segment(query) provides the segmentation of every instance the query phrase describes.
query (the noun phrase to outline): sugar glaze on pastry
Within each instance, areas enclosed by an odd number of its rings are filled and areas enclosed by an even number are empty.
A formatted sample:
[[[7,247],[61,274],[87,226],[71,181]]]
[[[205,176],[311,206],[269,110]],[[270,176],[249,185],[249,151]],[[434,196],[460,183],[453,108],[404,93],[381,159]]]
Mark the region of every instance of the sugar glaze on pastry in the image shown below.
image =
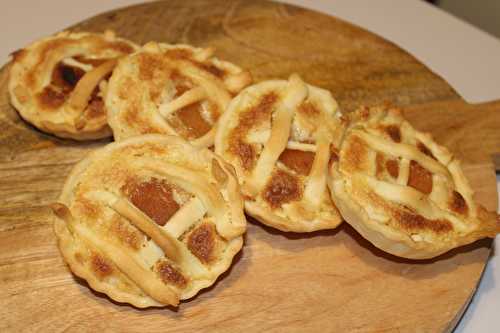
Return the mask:
[[[350,115],[350,123],[340,147],[338,161],[332,164],[330,170],[329,185],[332,197],[345,220],[350,224],[365,238],[384,251],[402,257],[414,259],[432,258],[453,248],[470,243],[480,238],[493,237],[500,231],[500,223],[497,215],[486,210],[474,201],[473,192],[463,172],[459,160],[445,148],[437,144],[430,135],[416,130],[402,116],[400,110],[384,107],[365,107]]]
[[[108,78],[117,63],[117,59],[136,50],[137,46],[131,42],[118,37],[110,30],[102,34],[66,31],[37,41],[23,49],[14,53],[10,71],[9,88],[11,103],[24,119],[43,131],[60,137],[81,140],[89,140],[111,136],[111,131],[107,124],[104,102]]]
[[[213,284],[219,276],[229,268],[233,258],[242,246],[246,223],[243,211],[243,202],[232,167],[206,148],[196,148],[177,136],[144,135],[113,143],[95,151],[75,166],[65,184],[58,202],[52,205],[55,215],[54,227],[61,253],[73,272],[88,282],[91,288],[104,293],[116,301],[129,303],[137,307],[178,305],[179,300],[193,297],[200,290]]]
[[[342,125],[337,104],[328,91],[307,84],[295,73],[287,80],[274,80],[258,83],[243,90],[231,103],[220,121],[215,140],[215,151],[235,167],[245,199],[245,211],[266,225],[285,231],[304,232],[334,228],[341,222],[341,218],[329,195],[326,182],[328,167],[342,132]]]
[[[197,48],[187,45],[174,45],[150,42],[135,54],[120,61],[110,80],[109,89],[106,101],[109,122],[116,141],[132,136],[150,133],[156,133],[178,135],[196,145],[207,147],[213,145],[216,126],[219,118],[225,111],[232,97],[251,82],[251,74],[228,62],[217,59],[213,55],[215,50],[211,48]]]

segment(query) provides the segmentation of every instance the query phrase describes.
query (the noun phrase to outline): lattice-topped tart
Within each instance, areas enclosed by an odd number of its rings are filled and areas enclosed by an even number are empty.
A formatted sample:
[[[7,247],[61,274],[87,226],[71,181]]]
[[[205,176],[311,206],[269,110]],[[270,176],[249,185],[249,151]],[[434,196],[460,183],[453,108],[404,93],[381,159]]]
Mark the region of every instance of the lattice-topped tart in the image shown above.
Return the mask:
[[[330,172],[329,185],[332,196],[343,217],[364,237],[382,250],[398,256],[415,259],[431,258],[458,246],[470,243],[483,237],[494,237],[500,230],[500,222],[497,215],[488,211],[473,201],[473,193],[462,171],[460,163],[447,149],[435,143],[430,135],[416,130],[403,118],[399,110],[383,107],[362,108],[352,115],[350,124],[341,145],[338,162],[332,164]]]
[[[93,289],[104,293],[116,301],[130,303],[138,307],[177,305],[179,300],[192,297],[201,289],[212,285],[220,274],[228,269],[235,254],[241,249],[246,225],[238,183],[232,167],[206,148],[196,148],[177,136],[145,135],[110,144],[94,152],[75,166],[66,182],[59,202],[51,206],[56,214],[55,229],[60,250],[73,272],[86,280]]]
[[[342,131],[342,124],[337,104],[328,91],[305,84],[298,75],[292,75],[289,80],[275,80],[263,82],[244,89],[237,97],[233,99],[226,112],[221,118],[215,141],[215,151],[235,167],[245,198],[245,211],[265,224],[284,231],[305,232],[336,227],[342,220],[329,195],[326,182],[328,166],[335,154],[335,146],[339,141]]]
[[[116,141],[132,136],[149,133],[157,133],[178,135],[196,145],[207,147],[213,145],[216,124],[219,118],[224,112],[232,97],[251,82],[251,74],[230,63],[213,57],[214,48],[197,48],[187,45],[173,45],[150,42],[137,53],[120,61],[110,81],[109,90],[106,101],[110,125]]]
[[[37,41],[25,48],[13,54],[13,61],[10,73],[9,90],[12,104],[24,119],[43,131],[54,134],[60,137],[82,140],[96,139],[112,135],[110,129],[107,125],[106,114],[103,101],[108,79],[119,58],[136,50],[137,46],[131,42],[117,37],[112,31],[107,31],[103,34],[62,32],[56,35]]]

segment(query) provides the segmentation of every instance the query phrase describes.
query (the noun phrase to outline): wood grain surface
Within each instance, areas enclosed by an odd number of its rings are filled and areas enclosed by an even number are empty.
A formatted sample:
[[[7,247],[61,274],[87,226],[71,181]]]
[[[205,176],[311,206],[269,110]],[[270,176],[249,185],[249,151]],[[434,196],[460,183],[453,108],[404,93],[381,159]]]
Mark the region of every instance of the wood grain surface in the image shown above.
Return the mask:
[[[178,309],[169,308],[142,310],[110,301],[106,296],[93,292],[85,283],[70,273],[58,252],[52,228],[52,217],[47,205],[56,199],[72,166],[88,152],[109,141],[82,143],[58,139],[40,132],[21,120],[9,104],[7,90],[8,68],[7,64],[0,73],[0,331],[203,331],[232,332],[236,331],[423,332],[449,331],[453,328],[474,292],[490,252],[491,241],[486,240],[455,250],[436,259],[418,262],[400,259],[381,252],[362,239],[346,223],[336,230],[302,234],[287,234],[267,228],[255,222],[250,223],[244,248],[232,267],[216,284],[193,299],[182,303]],[[495,176],[491,155],[500,152],[500,102],[468,106],[448,84],[404,51],[377,36],[335,18],[295,7],[262,1],[206,0],[170,0],[121,9],[95,17],[74,26],[75,30],[101,31],[110,28],[140,44],[152,40],[216,47],[218,56],[250,69],[256,81],[272,78],[287,78],[291,72],[299,72],[309,83],[330,89],[344,111],[349,112],[359,105],[388,102],[407,108],[406,114],[417,128],[433,133],[438,142],[445,144],[464,160],[466,173],[476,191],[476,198],[491,210],[496,208]]]

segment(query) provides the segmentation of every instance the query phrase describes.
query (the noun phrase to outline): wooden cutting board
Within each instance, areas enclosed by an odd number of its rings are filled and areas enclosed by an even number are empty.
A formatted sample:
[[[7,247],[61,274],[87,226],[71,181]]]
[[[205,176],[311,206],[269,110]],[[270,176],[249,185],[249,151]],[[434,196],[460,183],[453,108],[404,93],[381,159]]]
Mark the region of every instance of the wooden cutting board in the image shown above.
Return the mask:
[[[58,252],[47,205],[56,199],[72,166],[89,151],[108,142],[80,143],[59,139],[43,134],[21,120],[9,104],[7,90],[8,64],[0,71],[0,331],[203,331],[230,332],[238,331],[423,332],[450,331],[460,317],[476,288],[490,252],[491,241],[486,240],[458,249],[433,260],[416,262],[397,258],[377,250],[345,224],[336,230],[302,234],[288,234],[267,228],[255,222],[250,223],[244,248],[232,267],[216,284],[193,299],[182,303],[178,309],[171,308],[142,310],[110,301],[106,296],[91,291],[84,282],[69,272]],[[103,14],[78,24],[71,29],[97,31],[110,28],[138,43],[154,40],[172,43],[189,43],[199,46],[216,46],[218,56],[250,69],[256,81],[272,78],[286,78],[292,72],[299,72],[307,82],[330,89],[346,113],[361,104],[373,104],[388,101],[407,108],[407,115],[417,128],[433,133],[438,141],[455,151],[465,162],[466,173],[477,193],[477,199],[490,209],[496,209],[497,198],[492,154],[500,151],[500,102],[478,105],[467,105],[448,84],[403,50],[377,36],[335,18],[294,7],[264,1],[204,0],[172,0],[131,7]]]

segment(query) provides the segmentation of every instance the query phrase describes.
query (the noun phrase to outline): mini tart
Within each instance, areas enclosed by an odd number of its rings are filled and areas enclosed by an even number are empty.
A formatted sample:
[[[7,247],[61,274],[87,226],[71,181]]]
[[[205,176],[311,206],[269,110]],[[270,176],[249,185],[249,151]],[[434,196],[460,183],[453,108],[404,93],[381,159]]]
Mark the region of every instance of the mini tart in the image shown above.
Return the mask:
[[[342,123],[336,102],[328,91],[305,84],[299,76],[294,74],[287,80],[275,80],[262,82],[247,88],[234,98],[220,121],[215,140],[215,151],[235,167],[245,200],[245,209],[247,213],[265,224],[283,231],[304,232],[334,228],[341,222],[341,218],[329,195],[326,182],[328,166],[332,158],[336,159],[335,148],[342,132]]]
[[[111,77],[106,102],[109,123],[116,141],[133,136],[151,133],[178,135],[198,146],[207,147],[213,145],[215,130],[218,120],[224,112],[232,97],[251,82],[251,74],[232,64],[213,57],[214,49],[210,48],[203,49],[185,45],[173,45],[151,42],[145,45],[140,51],[129,57],[122,59]]]
[[[65,31],[50,37],[44,38],[13,54],[13,58],[8,86],[12,105],[17,109],[21,117],[41,130],[63,138],[70,138],[78,140],[91,140],[110,136],[111,132],[107,124],[106,113],[103,100],[106,90],[107,81],[119,58],[136,50],[137,46],[131,42],[117,37],[112,31],[107,31],[103,34],[89,33],[74,33]]]
[[[58,203],[51,205],[56,217],[54,227],[61,253],[73,272],[87,281],[92,289],[106,294],[115,301],[129,303],[139,308],[155,306],[177,305],[179,300],[191,298],[201,289],[212,285],[220,275],[230,267],[232,259],[242,246],[246,223],[243,211],[243,203],[232,167],[206,148],[196,148],[177,136],[152,135],[136,137],[110,144],[94,152],[75,166],[65,184]]]
[[[459,246],[470,243],[480,238],[493,237],[500,231],[500,223],[496,214],[489,212],[473,201],[473,193],[462,171],[460,163],[447,149],[435,143],[430,135],[416,130],[403,118],[399,110],[383,107],[362,108],[351,115],[351,121],[340,147],[339,158],[330,168],[329,187],[334,201],[346,221],[350,224],[366,239],[382,250],[397,256],[413,259],[432,258]]]

